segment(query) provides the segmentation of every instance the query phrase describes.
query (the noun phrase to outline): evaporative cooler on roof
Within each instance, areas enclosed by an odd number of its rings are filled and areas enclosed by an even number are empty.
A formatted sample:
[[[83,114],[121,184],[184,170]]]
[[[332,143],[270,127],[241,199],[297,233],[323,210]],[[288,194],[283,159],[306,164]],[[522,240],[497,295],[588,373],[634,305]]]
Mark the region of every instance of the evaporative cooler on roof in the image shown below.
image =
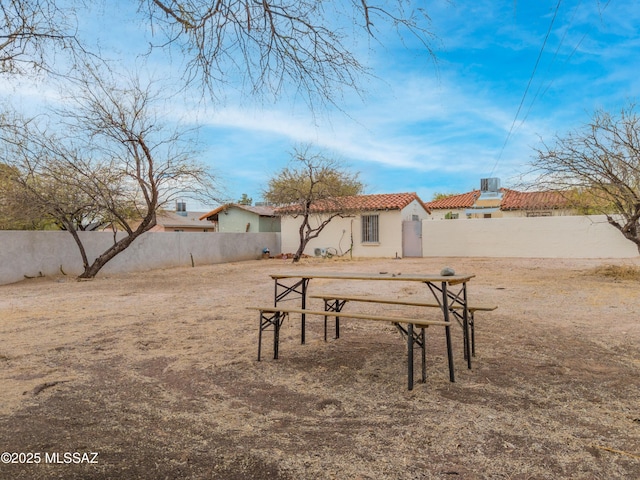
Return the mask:
[[[481,193],[490,192],[495,193],[499,192],[500,188],[500,178],[482,178],[481,181]]]

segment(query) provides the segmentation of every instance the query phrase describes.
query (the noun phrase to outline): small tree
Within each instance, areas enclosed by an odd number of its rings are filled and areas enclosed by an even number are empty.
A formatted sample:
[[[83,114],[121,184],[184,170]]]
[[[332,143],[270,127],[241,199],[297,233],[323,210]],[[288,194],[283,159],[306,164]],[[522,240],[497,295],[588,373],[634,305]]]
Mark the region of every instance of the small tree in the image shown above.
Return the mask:
[[[246,193],[243,193],[241,199],[239,199],[237,203],[240,205],[248,205],[248,206],[252,205],[253,201]]]
[[[569,198],[579,199],[581,205],[588,201],[591,212],[605,214],[609,223],[640,248],[640,119],[636,113],[634,104],[629,104],[617,117],[603,111],[596,111],[590,123],[580,130],[572,132],[563,137],[557,136],[553,145],[547,145],[543,142],[541,147],[536,149],[537,157],[532,164],[537,175],[536,184],[546,189],[570,192]]]
[[[441,200],[454,196],[459,195],[455,193],[445,193],[435,192],[432,197],[432,201],[436,201]]]
[[[159,99],[147,88],[141,88],[135,80],[128,88],[118,88],[106,81],[106,76],[95,74],[84,80],[75,97],[75,105],[64,110],[54,112],[51,122],[43,124],[37,121],[15,121],[12,128],[5,128],[3,138],[7,157],[19,174],[13,177],[17,204],[36,209],[43,218],[52,218],[73,236],[81,254],[84,270],[79,278],[93,278],[107,262],[123,251],[138,237],[156,225],[156,214],[163,206],[179,197],[201,194],[199,198],[208,198],[213,189],[213,178],[207,169],[193,160],[195,153],[185,131],[171,131],[153,112],[154,101]],[[114,233],[114,243],[91,262],[78,232],[90,224],[110,225]]]
[[[266,200],[280,206],[279,211],[283,214],[288,214],[301,219],[299,230],[299,246],[293,258],[293,263],[298,262],[310,240],[317,237],[327,224],[334,218],[343,215],[346,208],[344,197],[360,194],[364,188],[358,179],[358,174],[351,173],[343,169],[338,162],[318,152],[313,152],[309,145],[294,149],[291,165],[285,168],[269,181],[268,190],[263,194]]]

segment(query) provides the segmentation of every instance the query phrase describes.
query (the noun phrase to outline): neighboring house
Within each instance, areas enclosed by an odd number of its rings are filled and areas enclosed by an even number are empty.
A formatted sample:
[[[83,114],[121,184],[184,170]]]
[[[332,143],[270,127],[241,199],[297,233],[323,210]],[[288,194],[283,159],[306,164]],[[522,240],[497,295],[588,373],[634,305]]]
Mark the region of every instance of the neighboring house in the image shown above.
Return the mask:
[[[206,220],[216,225],[218,232],[280,232],[280,217],[276,215],[274,207],[270,206],[258,205],[254,206],[238,204],[225,204],[207,213],[203,214],[198,218],[202,221]]]
[[[421,221],[428,217],[429,211],[416,193],[396,193],[352,196],[339,199],[341,216],[332,219],[316,239],[312,239],[307,246],[304,253],[312,256],[337,255],[341,256],[350,254],[354,257],[422,257]],[[299,229],[302,219],[294,213],[282,213],[282,253],[295,253],[299,245]],[[314,228],[330,215],[337,211],[334,203],[321,203],[312,206],[311,224]]]
[[[215,225],[208,221],[203,221],[199,219],[203,212],[189,212],[186,208],[186,203],[182,202],[176,202],[176,211],[159,211],[156,216],[156,225],[149,231],[156,232],[216,232]]]
[[[570,207],[567,199],[560,192],[521,192],[499,187],[499,178],[481,179],[481,189],[432,201],[425,204],[432,214],[430,218],[433,220],[450,219],[485,218],[527,217],[573,215],[577,213]]]

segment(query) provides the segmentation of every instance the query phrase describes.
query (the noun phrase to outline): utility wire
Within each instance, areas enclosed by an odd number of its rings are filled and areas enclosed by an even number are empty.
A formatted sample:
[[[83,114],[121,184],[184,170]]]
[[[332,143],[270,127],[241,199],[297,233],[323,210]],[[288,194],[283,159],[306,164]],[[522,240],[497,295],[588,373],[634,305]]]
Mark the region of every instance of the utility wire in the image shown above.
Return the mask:
[[[545,75],[546,77],[549,73],[552,66],[557,58],[567,36],[568,31],[576,16],[578,10],[583,0],[580,0],[576,6],[561,39],[547,68]],[[525,123],[538,97],[542,96],[546,93],[553,83],[553,79],[544,87],[544,76],[534,96],[534,97],[531,101],[524,117],[520,122],[518,128]],[[564,63],[566,64],[573,56],[586,37],[586,32],[580,40]]]
[[[502,156],[512,133],[530,87],[536,72],[551,32],[561,4],[563,0],[558,0],[554,13],[540,50],[525,90],[512,123],[509,131],[494,165],[489,176],[490,178],[493,174]]]
[[[544,96],[553,83],[553,79],[547,85],[542,92],[543,86],[539,87],[534,98],[531,102],[527,111],[519,126],[524,124],[529,115],[538,96]],[[548,69],[547,72],[549,71],[551,66],[557,57],[560,49],[567,35],[569,27],[573,22],[576,16],[578,9],[582,5],[582,0],[581,0],[576,7],[568,26],[560,42]],[[571,60],[582,44],[590,32],[589,28],[582,36],[564,62],[565,65]],[[611,2],[611,0],[607,0],[600,10],[600,15],[602,15]]]

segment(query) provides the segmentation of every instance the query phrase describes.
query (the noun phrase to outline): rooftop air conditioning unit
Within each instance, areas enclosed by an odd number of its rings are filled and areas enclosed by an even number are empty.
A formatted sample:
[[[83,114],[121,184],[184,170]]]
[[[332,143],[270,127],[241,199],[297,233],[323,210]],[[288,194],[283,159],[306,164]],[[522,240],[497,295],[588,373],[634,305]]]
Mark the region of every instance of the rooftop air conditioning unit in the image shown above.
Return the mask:
[[[482,178],[481,181],[481,192],[495,192],[497,193],[500,189],[500,178]]]
[[[176,201],[176,213],[181,216],[187,216],[186,203],[187,202],[182,201],[178,200],[180,201]]]

